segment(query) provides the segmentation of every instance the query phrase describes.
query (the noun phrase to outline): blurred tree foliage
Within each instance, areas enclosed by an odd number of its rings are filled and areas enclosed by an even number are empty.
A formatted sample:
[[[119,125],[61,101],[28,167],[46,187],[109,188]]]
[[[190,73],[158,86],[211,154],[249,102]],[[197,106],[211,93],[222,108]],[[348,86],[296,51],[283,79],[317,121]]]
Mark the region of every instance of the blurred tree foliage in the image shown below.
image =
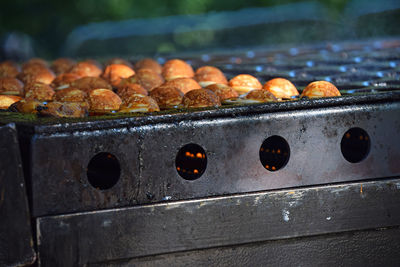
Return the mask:
[[[185,1],[177,0],[155,0],[151,1],[137,0],[73,0],[67,1],[45,0],[19,0],[7,1],[3,0],[1,4],[0,19],[0,36],[8,32],[15,31],[26,33],[33,37],[38,47],[42,47],[46,51],[58,52],[67,34],[73,30],[77,26],[93,22],[120,20],[136,18],[145,18],[187,14],[194,14],[242,9],[248,7],[261,7],[298,2],[298,0],[242,0],[238,1],[224,0],[215,1],[211,0],[189,0]],[[333,20],[339,17],[348,0],[319,0],[320,3],[327,6],[331,13],[330,15]]]

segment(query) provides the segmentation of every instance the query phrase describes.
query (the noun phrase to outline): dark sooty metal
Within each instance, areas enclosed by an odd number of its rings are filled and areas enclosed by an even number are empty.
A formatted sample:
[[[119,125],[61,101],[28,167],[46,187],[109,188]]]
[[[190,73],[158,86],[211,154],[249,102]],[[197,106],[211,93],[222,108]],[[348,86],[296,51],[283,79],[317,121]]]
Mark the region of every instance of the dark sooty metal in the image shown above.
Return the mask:
[[[195,200],[156,204],[119,209],[44,217],[38,219],[38,250],[43,259],[42,263],[46,266],[79,266],[91,263],[105,264],[109,261],[120,259],[126,260],[138,257],[183,251],[190,251],[194,252],[208,248],[227,249],[231,246],[271,240],[275,240],[277,248],[295,246],[298,254],[304,251],[312,241],[308,237],[328,234],[325,245],[332,249],[316,250],[327,258],[337,256],[343,247],[366,248],[362,245],[365,241],[380,251],[372,254],[370,249],[350,253],[353,256],[343,261],[370,259],[379,262],[390,261],[381,256],[388,254],[391,260],[400,259],[397,250],[400,246],[400,240],[392,239],[393,243],[383,245],[386,249],[382,251],[376,247],[382,237],[388,238],[394,232],[381,229],[379,235],[355,241],[350,235],[345,238],[335,233],[395,226],[400,225],[400,210],[398,206],[400,199],[400,179],[387,180],[313,187],[293,190],[283,190]],[[263,253],[261,249],[258,264],[276,256]],[[330,242],[335,236],[342,241],[340,249]],[[228,265],[229,258],[220,258],[222,265]],[[153,256],[147,259],[149,264],[158,258]],[[287,259],[280,259],[278,265],[287,262]],[[212,251],[206,251],[205,254],[212,255]],[[242,258],[246,251],[240,251]]]
[[[30,218],[26,193],[26,187],[23,175],[20,153],[15,126],[14,124],[0,125],[0,266],[20,266],[32,264],[36,258],[32,236]]]
[[[171,200],[179,200],[273,189],[387,177],[399,175],[400,144],[399,140],[400,118],[400,94],[390,93],[385,101],[372,98],[370,102],[333,105],[349,98],[310,100],[245,107],[228,109],[215,111],[200,111],[193,114],[178,114],[179,121],[172,115],[156,117],[157,123],[151,123],[150,118],[143,118],[145,124],[137,126],[138,119],[124,119],[120,125],[117,121],[98,122],[109,124],[109,129],[98,130],[52,131],[63,126],[37,126],[30,143],[31,155],[30,173],[33,216],[39,216],[120,207]],[[110,153],[118,159],[121,169],[119,181],[111,188],[102,191],[93,186],[88,179],[86,170],[93,157],[102,152]],[[206,169],[199,179],[194,180],[182,178],[176,168],[176,160],[179,149],[188,144],[197,144],[204,149],[207,161]],[[259,150],[265,139],[276,134],[286,140],[290,149],[290,159],[282,169],[272,172],[265,169],[260,159]],[[368,156],[359,163],[349,163],[341,153],[341,141],[344,134],[353,127],[359,127],[367,132],[371,140],[371,147]],[[278,110],[279,104],[289,108],[291,104],[302,106],[301,109]],[[50,193],[42,195],[43,189]]]

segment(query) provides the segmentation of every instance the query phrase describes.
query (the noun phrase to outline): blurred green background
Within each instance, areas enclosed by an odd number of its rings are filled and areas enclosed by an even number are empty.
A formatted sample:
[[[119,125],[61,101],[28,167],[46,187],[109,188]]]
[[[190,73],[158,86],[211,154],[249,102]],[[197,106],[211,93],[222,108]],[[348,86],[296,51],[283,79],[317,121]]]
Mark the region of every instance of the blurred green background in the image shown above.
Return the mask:
[[[44,0],[15,0],[13,1],[2,1],[0,15],[0,35],[6,43],[8,34],[15,32],[25,34],[32,38],[33,54],[48,58],[52,58],[63,55],[76,56],[88,56],[110,54],[114,55],[137,54],[150,54],[169,53],[202,49],[210,49],[218,47],[235,47],[249,45],[269,45],[277,43],[297,43],[328,40],[354,39],[385,36],[400,36],[400,16],[398,0],[375,1],[349,0],[338,0],[314,1],[323,11],[322,19],[313,20],[313,14],[308,19],[303,17],[293,21],[254,25],[224,30],[212,30],[212,27],[207,30],[178,32],[181,27],[172,29],[170,33],[141,36],[126,36],[115,38],[87,39],[75,49],[66,48],[66,40],[70,33],[79,26],[93,23],[106,22],[116,22],[125,20],[199,14],[212,14],[220,12],[241,10],[245,8],[268,8],[297,3],[305,1],[287,0],[258,0],[232,1],[192,0],[188,1],[168,0],[147,1],[131,0],[74,0],[66,1]],[[377,8],[383,5],[388,7],[374,12]],[[360,12],[353,18],[354,12]]]

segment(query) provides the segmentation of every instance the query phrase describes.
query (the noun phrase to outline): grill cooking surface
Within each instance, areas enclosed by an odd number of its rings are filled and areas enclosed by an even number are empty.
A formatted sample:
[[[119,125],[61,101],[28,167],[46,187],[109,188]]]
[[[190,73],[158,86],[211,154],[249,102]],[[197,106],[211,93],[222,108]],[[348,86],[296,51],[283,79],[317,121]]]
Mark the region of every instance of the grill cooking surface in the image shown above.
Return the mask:
[[[318,80],[324,80],[332,82],[340,90],[342,97],[335,98],[306,100],[295,100],[286,102],[245,105],[225,105],[219,109],[173,110],[144,114],[120,114],[88,117],[81,119],[37,118],[36,115],[11,114],[7,112],[1,112],[0,120],[4,122],[18,122],[23,124],[44,125],[53,125],[49,127],[45,127],[47,131],[77,130],[94,127],[100,129],[113,127],[127,123],[141,125],[152,123],[169,121],[194,120],[206,117],[217,117],[235,115],[251,112],[252,113],[328,106],[354,103],[377,102],[387,99],[398,99],[400,95],[400,39],[362,42],[352,42],[309,46],[280,48],[257,48],[249,50],[220,51],[211,53],[173,55],[169,58],[181,58],[192,64],[195,68],[206,65],[218,66],[229,79],[239,74],[250,74],[256,77],[263,83],[273,78],[279,77],[289,79],[298,89],[300,93],[308,83]],[[158,58],[162,63],[167,58]]]
[[[203,54],[196,57],[187,57],[195,65],[213,65],[222,69],[229,78],[242,73],[246,73],[256,76],[262,83],[277,77],[286,78],[293,82],[297,87],[301,89],[311,82],[317,80],[325,80],[334,83],[341,91],[342,95],[346,95],[358,93],[376,93],[400,90],[400,40],[389,40],[360,43],[346,43],[322,45],[313,47],[307,46],[296,48],[266,50],[258,49],[220,54]]]

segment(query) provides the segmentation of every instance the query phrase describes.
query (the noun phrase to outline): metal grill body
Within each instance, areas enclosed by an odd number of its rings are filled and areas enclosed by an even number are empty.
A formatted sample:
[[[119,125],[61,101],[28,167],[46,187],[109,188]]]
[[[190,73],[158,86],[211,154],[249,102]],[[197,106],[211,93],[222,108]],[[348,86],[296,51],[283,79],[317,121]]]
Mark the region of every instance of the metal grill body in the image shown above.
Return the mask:
[[[168,118],[164,121],[138,126],[127,125],[121,128],[117,122],[110,129],[47,133],[36,133],[31,144],[32,161],[30,170],[32,185],[32,211],[34,216],[41,216],[99,209],[124,207],[137,204],[146,204],[169,200],[180,200],[292,187],[333,183],[400,175],[400,170],[396,159],[400,159],[400,143],[398,137],[400,126],[400,105],[394,98],[399,95],[390,95],[390,98],[379,103],[364,103],[356,104],[355,98],[350,105],[319,106],[317,101],[313,101],[313,108],[269,112],[265,112],[261,106],[257,106],[257,111],[234,115],[226,109],[226,116],[208,116],[206,112],[199,112],[197,120],[191,119],[191,114],[181,114],[182,120],[176,121]],[[118,158],[122,167],[120,181],[113,188],[101,191],[91,186],[86,176],[86,169],[91,158],[101,152],[110,152]],[[175,168],[175,158],[179,148],[190,143],[198,144],[205,149],[207,156],[207,168],[203,176],[193,182],[181,178]],[[291,150],[290,158],[286,167],[276,172],[270,172],[263,167],[259,159],[259,151],[263,140],[272,135],[281,136],[287,140]],[[355,164],[346,161],[340,152],[340,142],[345,132],[352,127],[361,127],[369,133],[372,145],[369,156],[363,161]],[[42,194],[44,188],[52,193]]]
[[[277,77],[287,77],[300,89],[314,80],[330,80],[342,91],[342,97],[240,106],[229,106],[218,109],[183,111],[145,116],[96,118],[65,121],[38,118],[33,122],[17,121],[31,203],[31,211],[35,224],[40,263],[44,266],[91,264],[95,265],[166,264],[173,262],[182,264],[214,262],[228,265],[238,258],[234,263],[242,265],[296,263],[296,256],[284,257],[276,250],[298,251],[304,248],[312,257],[307,259],[295,253],[302,263],[334,263],[343,252],[341,246],[358,249],[354,257],[345,258],[347,264],[377,263],[388,264],[398,262],[399,233],[400,215],[398,210],[400,175],[400,93],[399,89],[400,43],[397,39],[376,42],[350,43],[275,50],[261,49],[203,54],[180,55],[195,66],[208,64],[220,67],[229,78],[241,73],[253,74],[262,81]],[[110,189],[102,191],[91,186],[86,175],[89,160],[100,152],[112,153],[120,161],[121,173],[118,183]],[[207,168],[200,178],[192,181],[183,179],[176,170],[175,159],[180,147],[190,143],[199,144],[207,154]],[[275,135],[283,137],[290,147],[290,157],[286,167],[272,173],[262,166],[259,156],[260,146],[266,138]],[[367,131],[371,144],[369,155],[359,163],[349,163],[341,153],[341,141],[345,132],[354,127]],[[375,256],[373,247],[386,242],[391,244],[381,249],[382,258]],[[327,246],[328,242],[333,247],[318,254],[314,248]],[[4,113],[1,120],[7,120],[8,114]],[[272,257],[263,257],[266,252]]]
[[[28,264],[32,264],[35,260],[34,245],[32,237],[32,232],[26,192],[26,185],[24,179],[16,129],[14,124],[9,124],[5,125],[0,125],[0,219],[0,266],[20,266]]]

